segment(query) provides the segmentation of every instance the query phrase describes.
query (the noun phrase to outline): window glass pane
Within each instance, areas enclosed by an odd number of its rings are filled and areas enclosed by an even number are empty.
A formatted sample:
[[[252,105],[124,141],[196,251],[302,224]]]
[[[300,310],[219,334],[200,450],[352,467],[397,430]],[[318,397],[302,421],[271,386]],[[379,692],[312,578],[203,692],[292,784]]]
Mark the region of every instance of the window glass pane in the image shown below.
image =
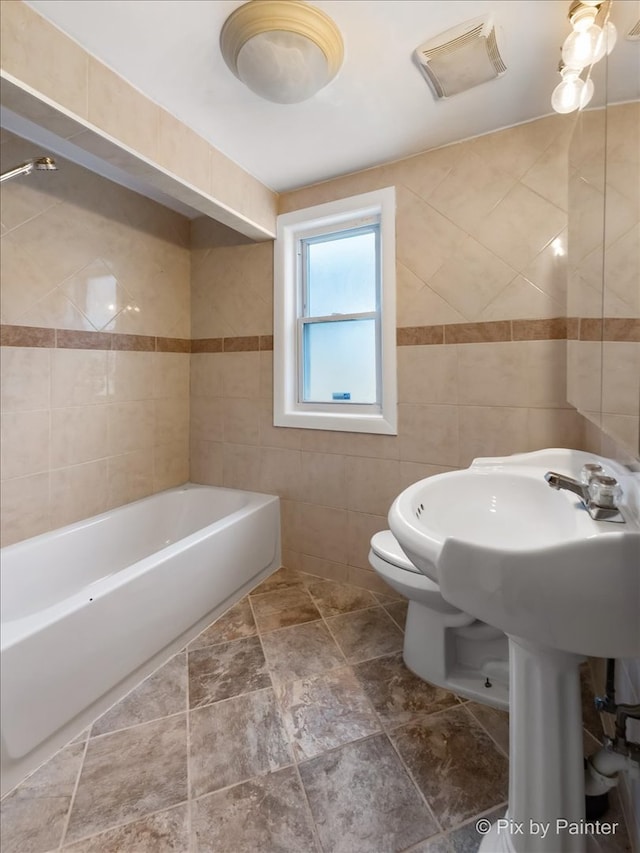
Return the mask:
[[[374,318],[361,320],[339,321],[305,324],[303,335],[304,385],[303,402],[364,403],[373,404],[377,403],[376,324]]]
[[[327,316],[333,314],[350,314],[377,310],[376,277],[376,230],[349,232],[344,236],[333,234],[322,240],[307,242],[308,259],[307,304],[306,316]]]

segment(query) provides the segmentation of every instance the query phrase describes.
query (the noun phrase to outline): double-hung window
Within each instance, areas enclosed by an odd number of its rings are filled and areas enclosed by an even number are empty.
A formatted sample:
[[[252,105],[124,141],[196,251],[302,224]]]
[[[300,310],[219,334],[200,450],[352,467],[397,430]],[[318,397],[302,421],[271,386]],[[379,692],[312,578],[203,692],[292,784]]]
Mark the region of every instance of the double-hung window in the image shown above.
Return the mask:
[[[274,392],[274,425],[389,434],[396,434],[395,311],[395,190],[389,188],[278,216],[278,232],[275,248]]]

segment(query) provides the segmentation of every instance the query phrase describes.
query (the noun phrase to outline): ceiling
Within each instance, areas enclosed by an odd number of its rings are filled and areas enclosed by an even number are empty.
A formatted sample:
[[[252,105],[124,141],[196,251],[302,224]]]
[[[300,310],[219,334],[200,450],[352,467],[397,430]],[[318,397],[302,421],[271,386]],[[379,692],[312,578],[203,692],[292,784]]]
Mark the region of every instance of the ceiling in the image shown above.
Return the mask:
[[[82,46],[272,189],[285,191],[543,116],[550,112],[550,93],[560,79],[556,72],[561,45],[568,32],[568,0],[316,0],[314,4],[329,14],[340,28],[345,44],[345,63],[335,79],[317,95],[301,104],[281,105],[260,99],[231,74],[223,60],[217,43],[223,22],[243,0],[27,0],[28,4],[79,42]],[[500,52],[508,70],[503,77],[438,103],[411,58],[414,48],[455,25],[494,12]],[[640,17],[640,0],[614,0],[613,16],[619,28],[619,40],[610,62],[616,82],[612,100],[638,98],[640,44],[624,41],[624,35]]]

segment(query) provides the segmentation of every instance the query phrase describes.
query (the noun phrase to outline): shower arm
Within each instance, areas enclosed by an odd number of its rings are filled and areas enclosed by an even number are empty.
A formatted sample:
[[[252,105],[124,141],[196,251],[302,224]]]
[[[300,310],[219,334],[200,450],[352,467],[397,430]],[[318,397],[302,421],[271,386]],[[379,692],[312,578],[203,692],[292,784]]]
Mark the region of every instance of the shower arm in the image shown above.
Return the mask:
[[[0,183],[1,183],[23,174],[30,174],[34,169],[40,171],[51,171],[58,170],[55,161],[52,157],[45,156],[37,159],[30,160],[0,175]]]
[[[13,169],[3,173],[0,176],[0,183],[9,180],[22,174],[29,174],[33,170],[34,166],[33,162],[29,161]]]

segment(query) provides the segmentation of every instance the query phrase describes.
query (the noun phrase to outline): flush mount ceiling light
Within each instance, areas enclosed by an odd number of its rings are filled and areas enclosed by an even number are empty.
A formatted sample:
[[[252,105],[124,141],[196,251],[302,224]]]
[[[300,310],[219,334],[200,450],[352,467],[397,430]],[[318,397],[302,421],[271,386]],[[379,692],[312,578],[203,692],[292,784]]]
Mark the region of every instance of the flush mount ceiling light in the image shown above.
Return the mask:
[[[343,43],[341,35],[334,22],[322,11],[300,0],[250,0],[231,14],[223,26],[220,37],[221,51],[226,63],[232,72],[255,93],[268,100],[278,103],[295,103],[308,99],[330,82],[337,73],[343,61]]]
[[[593,96],[594,86],[591,77],[591,67],[612,51],[617,37],[616,27],[609,19],[611,7],[613,0],[573,0],[570,6],[568,15],[572,30],[562,46],[562,60],[558,69],[563,79],[553,91],[551,100],[552,106],[556,112],[567,113],[586,107]],[[585,80],[581,75],[586,68]]]

